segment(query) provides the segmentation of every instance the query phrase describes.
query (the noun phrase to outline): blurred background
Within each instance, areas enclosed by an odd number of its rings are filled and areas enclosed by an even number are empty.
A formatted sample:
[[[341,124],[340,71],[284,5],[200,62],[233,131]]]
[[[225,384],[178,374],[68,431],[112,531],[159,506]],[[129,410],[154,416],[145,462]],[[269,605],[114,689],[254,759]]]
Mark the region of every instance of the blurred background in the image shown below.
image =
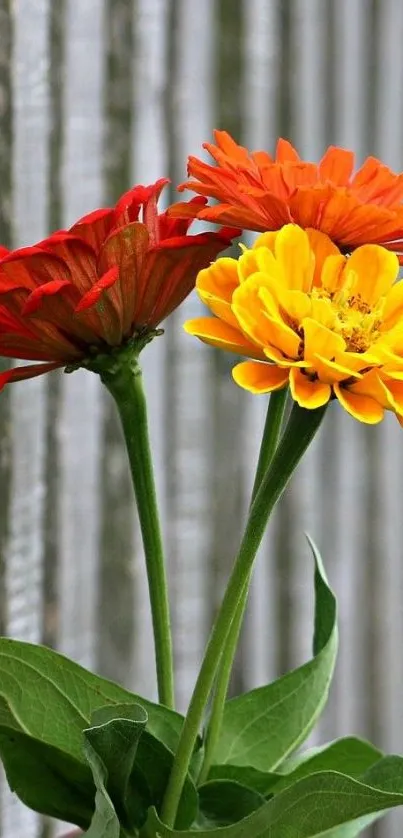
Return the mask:
[[[398,170],[403,165],[403,3],[399,0],[78,0],[0,0],[0,242],[16,246],[33,243],[52,229],[63,228],[91,209],[110,204],[134,182],[148,183],[168,173],[174,184],[184,179],[186,155],[198,154],[215,127],[224,128],[249,147],[273,150],[278,136],[288,137],[308,159],[317,160],[330,142],[355,149],[358,163],[373,153]],[[95,375],[81,373],[53,375],[9,387],[0,397],[0,632],[56,647],[79,662],[150,697],[155,697],[153,650],[141,545],[121,435],[112,403]],[[312,561],[303,535],[306,530],[317,540],[340,605],[341,650],[328,706],[310,742],[316,744],[350,732],[364,736],[390,752],[403,752],[403,514],[403,432],[391,416],[377,428],[365,428],[332,405],[317,440],[299,469],[272,522],[256,570],[249,611],[232,687],[235,693],[267,682],[309,658],[312,632]],[[233,384],[230,373],[235,358],[219,354],[185,335],[180,324],[201,309],[193,295],[166,325],[166,334],[145,350],[143,360],[151,417],[158,486],[169,562],[179,708],[186,708],[207,636],[237,546],[246,511],[266,407],[265,397],[249,397]],[[13,799],[2,783],[1,838],[45,838],[52,828]],[[366,834],[386,838],[402,836],[403,815],[395,812]]]

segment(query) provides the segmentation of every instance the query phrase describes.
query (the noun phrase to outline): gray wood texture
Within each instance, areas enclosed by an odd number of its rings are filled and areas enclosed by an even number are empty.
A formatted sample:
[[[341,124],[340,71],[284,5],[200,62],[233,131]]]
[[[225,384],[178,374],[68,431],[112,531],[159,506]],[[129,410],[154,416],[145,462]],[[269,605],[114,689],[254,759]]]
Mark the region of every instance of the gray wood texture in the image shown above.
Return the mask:
[[[403,3],[397,0],[107,0],[0,0],[0,239],[3,244],[28,245],[94,208],[110,203],[134,182],[146,183],[168,173],[176,183],[184,178],[187,153],[198,153],[214,127],[226,128],[251,147],[273,149],[277,136],[287,136],[309,159],[318,159],[329,142],[353,147],[359,160],[373,152],[397,169],[403,169]],[[0,629],[15,637],[52,645],[87,666],[155,698],[152,636],[140,539],[121,434],[112,403],[96,377],[80,371],[73,375],[55,374],[11,387],[0,395]],[[354,732],[393,752],[403,752],[402,660],[403,616],[403,432],[391,416],[378,428],[364,428],[334,406],[271,523],[258,562],[232,687],[235,692],[262,684],[309,657],[312,619],[312,566],[303,531],[309,531],[319,545],[340,605],[341,651],[330,702],[311,741],[315,743]],[[166,323],[166,335],[148,347],[143,357],[159,493],[168,555],[179,707],[186,708],[213,615],[219,603],[244,520],[265,413],[265,398],[250,398],[231,383],[232,358],[217,354],[184,334],[181,323],[201,310],[195,295]],[[12,798],[3,781],[1,788],[1,838],[50,838],[52,827]],[[366,834],[380,838],[400,838],[403,815],[395,812]]]

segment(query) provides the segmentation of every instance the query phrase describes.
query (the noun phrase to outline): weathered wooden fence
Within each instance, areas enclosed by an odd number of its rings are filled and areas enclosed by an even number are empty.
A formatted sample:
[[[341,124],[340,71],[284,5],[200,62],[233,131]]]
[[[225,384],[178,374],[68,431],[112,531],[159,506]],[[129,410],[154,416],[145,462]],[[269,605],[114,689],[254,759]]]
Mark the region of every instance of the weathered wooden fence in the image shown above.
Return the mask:
[[[187,153],[198,152],[214,126],[228,129],[250,146],[272,148],[278,135],[288,136],[310,159],[317,159],[329,142],[354,147],[359,161],[368,153],[380,154],[394,168],[403,168],[403,3],[399,0],[71,0],[0,0],[0,240],[22,246],[114,199],[133,182],[149,182],[164,174],[183,180]],[[153,697],[152,643],[139,535],[120,432],[113,407],[95,375],[55,375],[10,387],[0,397],[0,629],[19,638],[51,644],[80,662]],[[335,686],[314,741],[355,732],[392,751],[403,753],[403,514],[403,435],[393,418],[377,429],[361,427],[334,405],[319,436],[285,496],[262,549],[233,687],[238,690],[262,683],[308,657],[312,617],[311,561],[302,535],[306,529],[317,539],[340,602],[341,649]],[[165,535],[169,553],[179,704],[186,706],[212,617],[235,550],[247,502],[265,409],[265,398],[248,398],[232,384],[229,373],[233,359],[219,356],[182,333],[181,322],[200,308],[194,296],[171,318],[164,336],[143,354]],[[2,789],[2,838],[39,838],[49,828]],[[396,812],[376,828],[378,838],[397,838],[402,834],[403,816]]]

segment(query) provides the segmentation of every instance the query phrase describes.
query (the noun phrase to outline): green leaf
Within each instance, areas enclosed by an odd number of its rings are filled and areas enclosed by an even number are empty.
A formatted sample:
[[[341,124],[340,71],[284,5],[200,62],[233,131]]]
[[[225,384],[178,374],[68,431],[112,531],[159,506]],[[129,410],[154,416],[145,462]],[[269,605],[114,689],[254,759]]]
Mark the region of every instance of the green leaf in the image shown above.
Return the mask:
[[[85,743],[85,752],[89,761],[93,760],[93,752],[97,754],[97,768],[99,777],[99,761],[102,761],[102,782],[121,824],[129,828],[131,823],[130,779],[132,772],[139,742],[147,723],[147,713],[139,704],[101,708],[93,714],[91,728],[84,731]],[[103,797],[103,806],[105,806],[105,796],[102,791]]]
[[[214,765],[210,772],[209,779],[228,779],[239,782],[263,795],[275,794],[303,777],[318,771],[332,770],[358,777],[366,770],[383,756],[381,751],[368,742],[354,737],[346,737],[316,748],[311,749],[295,757],[289,758],[282,763],[275,772],[261,772],[248,766]]]
[[[369,785],[358,780],[336,772],[316,773],[302,779],[272,798],[256,811],[237,823],[218,829],[197,831],[198,838],[323,838],[352,838],[358,826],[365,825],[370,821],[353,822],[376,814],[403,804],[403,758],[397,758],[381,760],[369,770],[373,785]],[[178,832],[167,827],[160,821],[155,810],[150,810],[146,833],[148,838],[193,838],[195,830]],[[342,832],[341,827],[348,825],[349,829]],[[388,791],[393,786],[394,792]]]
[[[92,746],[88,739],[85,744],[85,750],[88,761],[91,767],[96,788],[95,805],[95,811],[89,829],[84,833],[89,838],[120,838],[121,834],[119,819],[106,787],[108,778],[108,772],[102,760],[96,751]]]
[[[16,726],[34,738],[56,747],[85,764],[82,745],[82,731],[90,726],[92,713],[100,707],[125,703],[140,703],[148,715],[148,731],[172,750],[176,748],[183,722],[183,717],[163,706],[154,704],[133,694],[119,686],[90,672],[56,652],[44,647],[21,642],[6,638],[0,638],[0,694],[5,700],[10,717],[15,720],[9,722],[10,727]]]
[[[221,733],[215,755],[215,763],[251,767],[262,772],[274,771],[284,759],[307,738],[322,710],[327,698],[337,652],[336,600],[327,582],[320,555],[314,544],[310,541],[315,563],[315,596],[316,600],[314,642],[314,656],[312,660],[267,686],[259,688],[226,702]]]
[[[319,749],[313,749],[301,755],[297,761],[290,761],[290,767],[296,762],[294,770],[288,771],[287,761],[278,768],[277,781],[270,787],[270,793],[276,794],[303,777],[308,776],[316,772],[321,772],[331,770],[346,774],[351,777],[359,777],[372,766],[378,763],[383,756],[382,752],[370,743],[355,737],[346,737],[328,744]]]
[[[77,825],[84,828],[89,825],[93,812],[95,788],[89,768],[63,752],[30,737],[16,730],[8,730],[0,729],[0,752],[10,789],[30,808],[36,811]]]
[[[139,743],[137,754],[131,778],[131,794],[132,806],[140,820],[132,820],[140,827],[145,823],[149,806],[155,806],[158,810],[162,803],[173,763],[173,754],[158,740],[149,734],[146,729]],[[189,775],[185,782],[178,809],[176,824],[177,829],[186,829],[192,824],[196,817],[198,808],[198,795],[194,784]]]
[[[93,726],[83,733],[101,759],[107,772],[106,789],[122,825],[128,828],[141,828],[146,821],[148,808],[154,805],[157,809],[162,802],[173,761],[173,753],[167,748],[146,729],[147,715],[140,705],[128,705],[124,704],[113,707],[107,706],[96,711],[92,718]],[[195,819],[198,807],[198,798],[195,786],[188,776],[185,783],[178,811],[176,826],[180,828],[187,828]]]
[[[241,820],[264,804],[265,800],[262,795],[238,783],[225,780],[208,782],[199,787],[199,804],[200,810],[197,822],[199,827],[212,828],[216,826],[224,826]]]

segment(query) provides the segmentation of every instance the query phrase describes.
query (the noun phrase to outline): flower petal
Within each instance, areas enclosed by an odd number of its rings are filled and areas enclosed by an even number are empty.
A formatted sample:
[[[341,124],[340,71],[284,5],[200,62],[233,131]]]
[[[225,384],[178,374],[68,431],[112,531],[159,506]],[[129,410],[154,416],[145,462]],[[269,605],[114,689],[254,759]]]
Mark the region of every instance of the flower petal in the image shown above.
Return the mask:
[[[329,401],[331,394],[331,388],[328,384],[323,382],[316,378],[312,380],[309,376],[305,374],[297,367],[293,367],[290,371],[289,381],[290,385],[290,391],[293,399],[302,407],[309,409],[315,409],[324,405]]]
[[[310,245],[309,238],[305,230],[293,224],[286,224],[278,233],[275,242],[275,256],[283,270],[286,287],[292,290],[310,291],[312,285],[315,261]]]
[[[229,257],[222,257],[208,267],[200,271],[197,277],[196,284],[197,291],[201,299],[216,316],[231,324],[236,328],[238,324],[236,319],[231,309],[231,305],[233,293],[239,285],[238,266],[237,260]]]
[[[372,307],[380,298],[390,291],[399,271],[398,259],[396,255],[377,245],[368,244],[358,248],[347,261],[344,270],[344,284],[351,282],[349,289],[352,296],[358,296]]]
[[[213,317],[203,317],[190,320],[185,322],[184,328],[187,333],[195,336],[204,342],[221,349],[241,355],[264,360],[264,356],[259,349],[246,339],[241,332],[235,329],[228,324]]]
[[[232,373],[235,382],[241,387],[254,394],[261,394],[270,392],[281,389],[287,385],[289,376],[288,369],[280,368],[272,364],[247,361],[239,364],[233,368]]]
[[[367,424],[376,424],[383,420],[384,414],[384,408],[374,399],[368,396],[355,394],[348,388],[336,383],[333,388],[334,392],[342,407],[356,419]]]

